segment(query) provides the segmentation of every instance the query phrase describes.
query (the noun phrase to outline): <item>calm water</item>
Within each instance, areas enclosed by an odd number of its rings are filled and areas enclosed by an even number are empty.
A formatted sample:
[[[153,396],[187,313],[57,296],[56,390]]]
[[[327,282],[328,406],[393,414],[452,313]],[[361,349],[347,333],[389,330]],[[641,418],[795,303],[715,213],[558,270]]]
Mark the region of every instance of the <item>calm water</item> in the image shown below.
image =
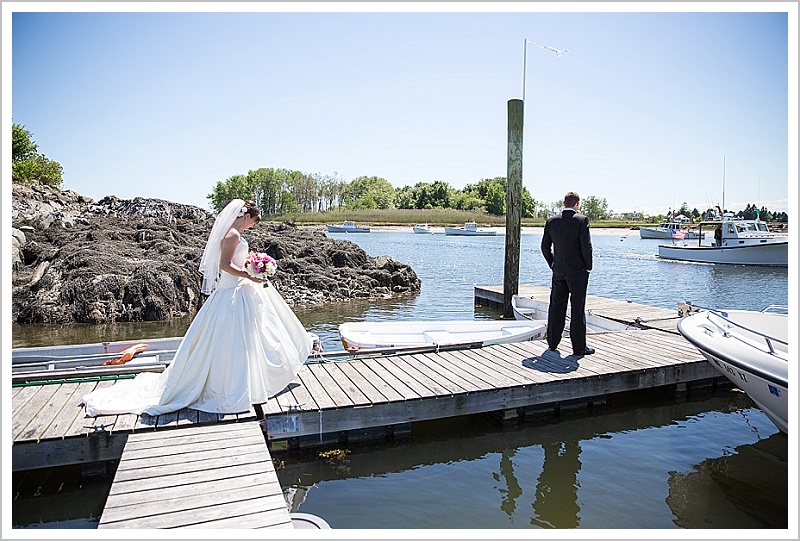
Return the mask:
[[[796,460],[788,468],[789,441],[744,394],[732,390],[667,399],[650,392],[636,400],[610,401],[602,411],[573,413],[556,419],[539,419],[512,426],[499,426],[489,417],[414,425],[411,438],[390,444],[349,447],[344,458],[327,460],[312,452],[295,456],[280,456],[279,476],[295,511],[320,515],[335,528],[459,528],[481,529],[564,528],[663,529],[696,528],[788,528],[788,503],[796,500]],[[341,349],[336,330],[340,323],[353,320],[500,318],[499,310],[473,306],[473,285],[502,285],[505,237],[449,237],[441,234],[416,236],[409,229],[345,236],[374,256],[387,254],[412,266],[424,283],[418,296],[294,310],[307,328],[321,336],[327,351]],[[684,300],[708,307],[760,309],[770,304],[788,304],[788,269],[719,266],[665,261],[655,257],[659,240],[642,240],[634,230],[592,230],[596,264],[589,283],[589,294],[674,309]],[[21,528],[43,521],[38,527],[94,528],[100,508],[107,486],[79,488],[65,481],[56,493],[33,497],[34,489],[20,488],[18,503],[14,505],[14,523]],[[190,321],[98,326],[13,326],[13,346],[181,335]],[[541,229],[522,232],[520,283],[549,286],[550,273],[539,251]],[[40,510],[57,507],[59,515]]]

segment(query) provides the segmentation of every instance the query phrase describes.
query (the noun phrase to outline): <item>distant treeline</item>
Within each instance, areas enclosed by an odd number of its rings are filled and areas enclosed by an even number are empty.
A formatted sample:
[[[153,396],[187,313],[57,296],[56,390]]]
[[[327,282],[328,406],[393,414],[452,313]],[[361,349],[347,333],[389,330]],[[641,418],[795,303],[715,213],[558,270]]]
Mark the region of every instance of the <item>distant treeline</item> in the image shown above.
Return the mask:
[[[748,204],[745,209],[736,212],[726,209],[724,213],[731,213],[736,218],[748,220],[752,220],[758,218],[763,221],[772,222],[788,222],[788,216],[786,212],[772,212],[765,206],[759,207],[755,205]],[[714,208],[710,208],[701,213],[697,208],[689,210],[688,205],[684,202],[681,208],[676,211],[669,210],[664,218],[683,215],[695,222],[703,220],[712,220],[722,214],[722,209],[718,206]]]
[[[386,210],[393,209],[424,210],[439,209],[486,213],[497,216],[505,216],[507,178],[501,177],[480,180],[457,190],[444,181],[420,182],[411,187],[394,188],[385,178],[362,176],[347,182],[335,175],[308,174],[284,169],[263,168],[249,171],[247,175],[235,175],[224,181],[217,182],[208,198],[212,210],[219,211],[232,199],[238,198],[255,200],[264,215],[272,218],[300,213],[351,210]],[[544,202],[533,199],[527,188],[522,188],[521,213],[523,218],[544,218],[562,206],[562,201]],[[603,219],[608,217],[607,201],[590,195],[582,199],[581,210],[592,219]]]
[[[224,181],[219,181],[208,196],[212,210],[219,211],[233,198],[251,199],[257,203],[263,215],[273,218],[298,214],[369,210],[451,210],[502,216],[506,214],[506,177],[498,177],[480,180],[457,190],[444,181],[419,182],[414,185],[395,188],[385,178],[362,176],[347,182],[336,175],[309,174],[285,169],[260,168],[243,175],[235,175]],[[592,220],[662,221],[671,215],[683,214],[694,222],[712,218],[719,210],[712,207],[703,212],[696,209],[690,210],[685,202],[677,212],[670,209],[661,216],[641,216],[634,212],[614,215],[609,209],[605,198],[589,195],[582,198],[580,210]],[[522,187],[521,216],[528,219],[543,219],[562,207],[562,201],[543,202],[533,198],[526,187]],[[771,212],[765,207],[758,208],[749,204],[746,209],[733,214],[738,218],[755,219],[757,212],[764,221],[789,222],[786,212]]]

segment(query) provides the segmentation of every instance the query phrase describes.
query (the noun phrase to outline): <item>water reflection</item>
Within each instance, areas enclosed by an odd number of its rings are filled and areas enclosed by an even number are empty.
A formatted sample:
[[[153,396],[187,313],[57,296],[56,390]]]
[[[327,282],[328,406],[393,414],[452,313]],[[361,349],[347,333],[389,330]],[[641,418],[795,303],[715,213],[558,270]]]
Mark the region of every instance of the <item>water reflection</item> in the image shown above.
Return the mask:
[[[788,485],[787,436],[779,432],[753,443],[737,446],[734,451],[717,458],[709,458],[693,466],[690,472],[669,472],[669,495],[666,502],[675,515],[675,525],[684,528],[786,528],[788,524]]]
[[[581,465],[579,458],[581,449],[579,444],[574,441],[561,442],[556,441],[543,444],[544,452],[544,461],[542,470],[537,480],[535,501],[532,505],[533,513],[530,524],[543,528],[577,528],[579,524],[579,507],[577,503],[578,497],[577,493],[579,486],[577,478]]]
[[[278,474],[287,494],[303,494],[300,502],[289,503],[297,510],[323,516],[335,528],[658,528],[697,527],[691,503],[682,508],[674,504],[685,496],[673,494],[673,485],[682,483],[676,475],[668,488],[666,472],[692,471],[699,462],[715,463],[721,454],[726,466],[733,455],[742,454],[745,463],[748,446],[758,447],[758,433],[775,434],[768,419],[741,393],[723,392],[678,403],[671,399],[659,404],[609,406],[601,413],[574,412],[555,419],[527,421],[515,426],[497,426],[488,415],[413,425],[411,442],[359,447],[351,444],[346,464],[332,464],[317,457],[314,451],[286,456]],[[746,500],[741,483],[726,467],[708,468],[723,496],[715,504],[730,513],[741,513],[735,498]],[[740,519],[741,527],[775,526],[788,520],[779,505],[763,519],[761,507]],[[772,456],[765,456],[765,465],[782,462],[783,468],[773,469],[786,487],[787,442],[778,436]],[[708,429],[739,445],[734,448],[708,441]],[[764,504],[776,498],[786,509],[786,488],[765,496]],[[751,417],[751,428],[742,430],[742,411]],[[665,440],[651,437],[664,431],[675,432]],[[359,513],[342,513],[341,509],[359,509]]]

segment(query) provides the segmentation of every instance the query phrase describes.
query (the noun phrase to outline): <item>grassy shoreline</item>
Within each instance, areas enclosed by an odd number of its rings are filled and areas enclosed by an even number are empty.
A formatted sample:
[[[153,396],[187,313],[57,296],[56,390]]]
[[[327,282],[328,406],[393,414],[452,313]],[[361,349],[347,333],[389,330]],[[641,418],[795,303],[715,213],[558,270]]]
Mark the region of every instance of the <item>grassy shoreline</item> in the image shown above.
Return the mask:
[[[268,219],[275,221],[289,221],[300,227],[323,227],[328,224],[340,224],[346,220],[353,220],[358,225],[369,226],[374,229],[409,228],[418,223],[426,223],[433,227],[461,227],[466,222],[475,221],[481,229],[505,229],[506,223],[505,216],[498,216],[480,212],[445,209],[429,209],[423,210],[409,209],[367,210],[333,211],[325,212],[296,213]],[[623,220],[592,220],[590,225],[593,230],[605,229],[638,231],[639,227],[657,227],[660,222],[638,222]],[[539,218],[537,219],[522,219],[521,228],[542,228],[546,220]],[[773,233],[788,234],[788,223],[768,222],[768,226]]]
[[[427,223],[431,226],[443,227],[448,226],[460,227],[466,222],[474,221],[481,227],[506,227],[506,216],[498,216],[485,213],[444,209],[417,210],[403,209],[391,209],[389,210],[360,210],[319,212],[288,214],[277,219],[284,221],[292,221],[299,226],[323,226],[327,224],[340,224],[345,220],[353,220],[359,225],[368,225],[374,227],[410,227],[418,223]],[[640,226],[655,225],[621,220],[600,220],[591,223],[594,227],[636,229]],[[522,227],[543,227],[545,220],[541,219],[523,219],[521,223]]]

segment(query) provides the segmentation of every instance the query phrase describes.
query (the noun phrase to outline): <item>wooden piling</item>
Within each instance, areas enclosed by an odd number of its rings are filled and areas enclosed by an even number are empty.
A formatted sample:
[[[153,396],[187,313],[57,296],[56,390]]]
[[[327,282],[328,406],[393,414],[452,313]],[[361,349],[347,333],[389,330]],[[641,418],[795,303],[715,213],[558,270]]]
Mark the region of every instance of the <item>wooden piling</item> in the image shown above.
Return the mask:
[[[504,278],[504,295],[503,318],[512,320],[514,317],[511,299],[518,291],[519,276],[522,192],[522,163],[524,104],[522,100],[514,99],[508,101],[508,147],[506,201],[506,224]]]

